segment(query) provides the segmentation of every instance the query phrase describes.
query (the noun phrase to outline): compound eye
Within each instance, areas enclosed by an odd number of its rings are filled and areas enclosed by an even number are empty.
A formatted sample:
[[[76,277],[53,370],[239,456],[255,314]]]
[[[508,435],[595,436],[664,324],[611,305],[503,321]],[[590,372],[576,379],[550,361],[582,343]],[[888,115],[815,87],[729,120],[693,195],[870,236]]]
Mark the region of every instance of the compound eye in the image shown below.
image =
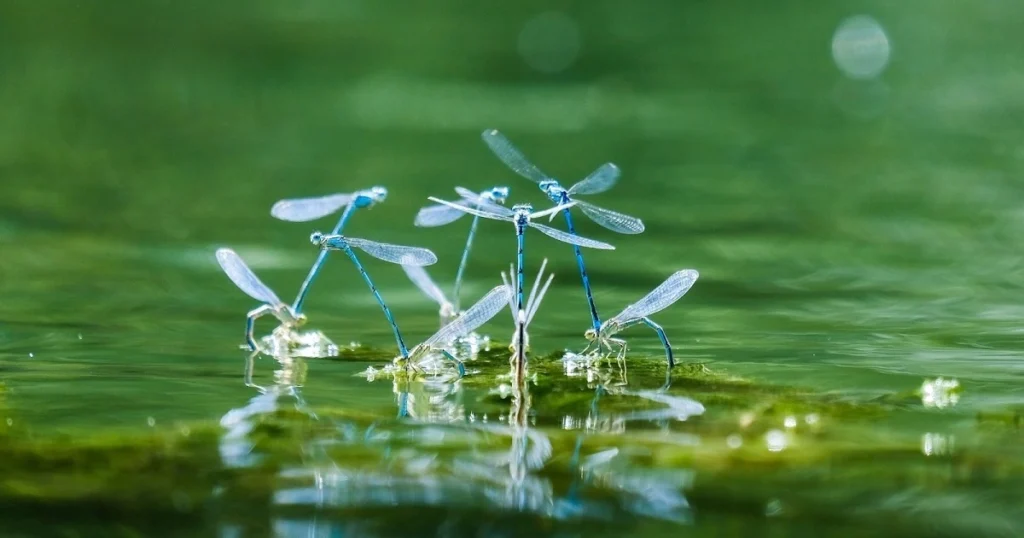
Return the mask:
[[[597,337],[597,332],[592,328],[590,328],[585,331],[584,335],[586,339],[591,341],[596,339]]]

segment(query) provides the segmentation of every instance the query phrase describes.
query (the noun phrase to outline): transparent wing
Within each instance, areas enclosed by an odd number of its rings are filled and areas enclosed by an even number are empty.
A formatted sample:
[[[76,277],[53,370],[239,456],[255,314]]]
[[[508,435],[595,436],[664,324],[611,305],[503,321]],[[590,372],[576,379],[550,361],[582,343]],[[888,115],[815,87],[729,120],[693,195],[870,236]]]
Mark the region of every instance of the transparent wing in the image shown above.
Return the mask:
[[[675,273],[669,277],[661,284],[640,300],[632,304],[606,323],[615,322],[620,325],[649,316],[666,308],[680,299],[692,286],[700,274],[697,270],[687,269]]]
[[[548,179],[548,176],[534,165],[502,134],[498,130],[490,129],[482,132],[482,139],[499,159],[515,172],[523,177],[539,183]]]
[[[560,230],[536,223],[530,222],[529,226],[557,240],[568,243],[584,247],[591,248],[609,250],[613,250],[616,248],[609,244],[580,236],[567,233]]]
[[[545,295],[553,280],[554,275],[550,273],[544,285],[541,289],[536,297],[535,301],[530,303],[530,308],[528,314],[527,312],[526,324],[529,325],[538,310],[540,305],[542,302]]]
[[[432,227],[445,225],[455,221],[464,216],[466,213],[454,208],[444,205],[433,205],[421,208],[415,217],[414,224],[419,227]]]
[[[530,214],[530,219],[539,219],[545,216],[549,216],[549,221],[553,220],[554,216],[560,212],[576,205],[577,201],[573,200],[567,203],[558,205],[541,211],[537,211]]]
[[[431,251],[424,248],[404,246],[382,243],[364,239],[346,237],[345,240],[350,246],[359,248],[377,259],[403,265],[423,266],[435,264],[438,257]]]
[[[640,219],[599,207],[583,201],[575,200],[577,206],[592,220],[596,223],[608,229],[618,233],[629,234],[638,234],[644,231],[645,227]]]
[[[435,197],[428,197],[431,201],[460,210],[466,213],[490,219],[510,221],[512,220],[513,211],[505,207],[494,204],[488,205],[486,209],[479,209],[473,208],[447,201],[439,199]]]
[[[479,208],[480,210],[487,211],[498,214],[505,214],[508,209],[501,205],[493,202],[487,199],[479,198],[476,203],[475,207]]]
[[[598,194],[606,191],[616,184],[620,175],[620,169],[612,163],[605,163],[584,179],[575,184],[567,190],[569,195],[582,194]]]
[[[480,198],[480,194],[472,191],[463,187],[457,186],[453,188],[457,194],[467,202],[476,202]]]
[[[661,415],[666,418],[672,417],[681,420],[694,416],[700,415],[705,412],[705,407],[698,401],[682,396],[677,396],[651,390],[636,391],[626,393],[641,398],[666,405],[669,408],[655,411],[662,411]]]
[[[455,191],[462,197],[461,204],[482,210],[503,214],[503,206],[495,203],[483,197],[480,193],[476,193],[462,187],[455,187]]]
[[[235,251],[229,248],[221,248],[216,251],[216,259],[224,271],[237,287],[251,297],[262,302],[274,305],[278,305],[282,303],[278,296],[258,278]]]
[[[419,266],[413,266],[403,265],[402,268],[413,283],[427,296],[442,306],[449,303],[443,292],[431,278],[426,271],[426,270]]]
[[[504,285],[499,285],[494,288],[475,304],[453,321],[443,327],[423,344],[424,347],[434,347],[445,345],[452,340],[473,331],[494,317],[508,302],[508,288]]]
[[[319,197],[280,200],[271,207],[271,215],[281,220],[296,222],[302,222],[314,220],[332,214],[350,203],[353,198],[353,194],[336,194]]]
[[[544,258],[541,266],[537,274],[537,276],[528,296],[525,307],[527,313],[532,309],[539,287],[542,276],[548,260]]]
[[[553,447],[549,437],[535,428],[530,428],[525,430],[525,435],[529,441],[528,445],[529,447],[525,455],[525,462],[528,469],[536,470],[542,468],[546,462],[551,458],[553,451]]]
[[[510,263],[510,270],[507,277],[505,273],[501,271],[501,277],[503,282],[509,293],[508,300],[509,309],[512,315],[514,325],[517,321],[516,306],[516,294],[515,285],[510,283],[510,282],[514,280],[512,276],[514,272]]]

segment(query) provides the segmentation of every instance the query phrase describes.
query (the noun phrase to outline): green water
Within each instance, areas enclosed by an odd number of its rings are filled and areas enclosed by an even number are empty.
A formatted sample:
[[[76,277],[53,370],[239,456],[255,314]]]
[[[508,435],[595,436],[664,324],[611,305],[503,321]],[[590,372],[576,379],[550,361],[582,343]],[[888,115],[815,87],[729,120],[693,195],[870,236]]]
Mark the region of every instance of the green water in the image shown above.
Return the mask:
[[[5,536],[663,536],[1017,536],[1024,533],[1020,308],[1024,267],[1017,240],[1023,225],[1020,20],[1024,8],[1011,2],[854,2],[846,4],[623,2],[489,4],[453,1],[422,3],[306,2],[10,2],[0,5],[0,412],[0,526]],[[330,360],[255,360],[252,386],[245,385],[244,314],[256,305],[233,286],[212,259],[217,246],[232,246],[286,301],[292,298],[316,254],[307,237],[334,222],[285,223],[268,216],[273,201],[385,185],[388,201],[356,214],[346,232],[358,237],[428,247],[441,258],[430,274],[449,288],[469,220],[438,229],[415,229],[412,218],[430,194],[453,198],[452,187],[510,186],[513,201],[548,207],[536,186],[508,171],[479,141],[481,129],[500,128],[546,171],[570,183],[610,160],[624,171],[617,188],[590,201],[644,219],[642,236],[615,235],[579,216],[578,233],[615,244],[615,252],[585,252],[598,309],[607,318],[681,268],[697,268],[702,276],[682,301],[654,317],[668,331],[680,363],[668,394],[702,403],[703,414],[670,413],[649,394],[665,382],[661,344],[644,327],[630,331],[628,370],[604,367],[591,378],[565,373],[560,351],[582,349],[589,319],[571,248],[535,233],[527,237],[528,278],[546,256],[556,281],[531,328],[533,380],[517,401],[507,391],[507,354],[497,348],[469,362],[472,374],[461,382],[368,380],[357,375],[395,356],[390,329],[351,263],[332,255],[306,303],[310,322],[348,350]],[[882,75],[867,82],[845,78],[831,55],[830,41],[841,20],[868,13],[885,27],[893,53]],[[516,46],[530,19],[551,8],[568,15],[578,38],[578,55],[556,74],[533,69]],[[437,329],[436,309],[394,265],[365,262],[412,345]],[[471,300],[495,285],[516,251],[511,225],[482,221],[464,293]],[[959,399],[938,408],[914,392],[936,376],[960,382]],[[513,327],[503,312],[484,331],[506,343]],[[545,62],[574,47],[557,34]]]

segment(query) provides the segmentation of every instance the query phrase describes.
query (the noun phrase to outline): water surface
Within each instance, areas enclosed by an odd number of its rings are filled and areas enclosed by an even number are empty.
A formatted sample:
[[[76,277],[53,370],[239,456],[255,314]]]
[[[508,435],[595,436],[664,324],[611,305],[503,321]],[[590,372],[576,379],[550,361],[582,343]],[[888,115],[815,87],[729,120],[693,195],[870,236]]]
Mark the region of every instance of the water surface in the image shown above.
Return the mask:
[[[1021,317],[1022,135],[1016,5],[1001,1],[967,9],[954,2],[739,5],[591,2],[536,21],[551,5],[308,3],[11,3],[0,7],[0,164],[0,367],[7,462],[0,480],[9,535],[38,535],[52,509],[67,515],[62,530],[87,535],[134,532],[150,535],[601,535],[688,532],[698,535],[877,536],[1013,536],[1024,531],[1020,502]],[[481,129],[505,131],[540,167],[570,183],[610,160],[624,170],[617,188],[590,201],[643,218],[648,229],[640,236],[618,236],[580,218],[578,233],[616,244],[617,251],[585,253],[598,308],[608,318],[680,268],[698,268],[702,277],[682,301],[659,315],[682,365],[668,394],[701,402],[705,413],[686,417],[645,396],[665,379],[660,344],[648,330],[631,331],[628,385],[613,368],[592,379],[568,376],[557,361],[563,350],[581,350],[589,318],[571,248],[535,233],[527,238],[528,275],[547,257],[556,281],[531,329],[537,379],[519,401],[500,390],[507,357],[495,349],[470,365],[478,372],[459,383],[369,381],[356,375],[394,355],[390,329],[352,265],[332,255],[306,304],[311,326],[361,350],[329,360],[255,361],[254,381],[266,394],[242,382],[247,354],[238,348],[249,300],[221,274],[212,256],[218,246],[234,247],[283,298],[292,298],[315,255],[307,236],[334,221],[295,224],[269,218],[274,200],[385,185],[392,191],[386,203],[356,215],[347,231],[355,236],[432,248],[441,259],[430,273],[447,288],[455,272],[469,219],[442,229],[415,229],[411,220],[428,195],[454,196],[451,187],[510,186],[513,202],[547,203],[536,186],[505,169],[479,141]],[[887,32],[892,54],[881,76],[861,81],[845,76],[831,56],[832,35],[846,16],[871,14]],[[366,262],[411,344],[437,329],[436,308],[415,290],[398,267]],[[483,221],[464,292],[470,301],[495,285],[515,253],[512,226]],[[957,380],[964,392],[940,407],[913,392],[937,376]],[[504,343],[512,329],[504,312],[486,330]],[[618,391],[594,399],[601,383]],[[396,419],[404,400],[412,416]]]

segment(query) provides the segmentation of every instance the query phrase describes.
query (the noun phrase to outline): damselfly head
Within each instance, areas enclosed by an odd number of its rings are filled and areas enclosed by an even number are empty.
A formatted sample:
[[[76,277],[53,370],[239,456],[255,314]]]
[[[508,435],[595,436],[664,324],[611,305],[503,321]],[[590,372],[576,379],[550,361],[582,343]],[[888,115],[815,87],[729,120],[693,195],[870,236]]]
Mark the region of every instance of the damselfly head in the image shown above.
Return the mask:
[[[528,218],[533,211],[533,206],[528,203],[514,205],[512,209],[514,213],[514,218],[519,219],[524,219]]]
[[[586,340],[591,341],[595,341],[598,336],[598,335],[597,331],[592,328],[590,328],[585,331],[584,336]]]
[[[445,302],[441,307],[439,312],[440,316],[446,319],[450,319],[456,317],[457,312],[456,312],[453,304]]]
[[[310,236],[310,241],[313,245],[323,247],[324,237],[325,237],[323,233],[319,231],[314,231]]]
[[[308,320],[307,316],[304,314],[299,314],[295,319],[295,325],[296,327],[300,327],[306,324]]]
[[[509,188],[506,186],[496,186],[491,189],[489,193],[489,197],[495,202],[500,204],[504,204],[507,199],[509,195]]]
[[[539,185],[540,189],[546,193],[550,193],[552,191],[560,188],[558,181],[548,179],[550,180],[545,180],[540,182]]]
[[[385,201],[387,197],[388,193],[387,189],[382,186],[373,186],[368,192],[368,196],[372,199],[373,203],[379,203]]]

